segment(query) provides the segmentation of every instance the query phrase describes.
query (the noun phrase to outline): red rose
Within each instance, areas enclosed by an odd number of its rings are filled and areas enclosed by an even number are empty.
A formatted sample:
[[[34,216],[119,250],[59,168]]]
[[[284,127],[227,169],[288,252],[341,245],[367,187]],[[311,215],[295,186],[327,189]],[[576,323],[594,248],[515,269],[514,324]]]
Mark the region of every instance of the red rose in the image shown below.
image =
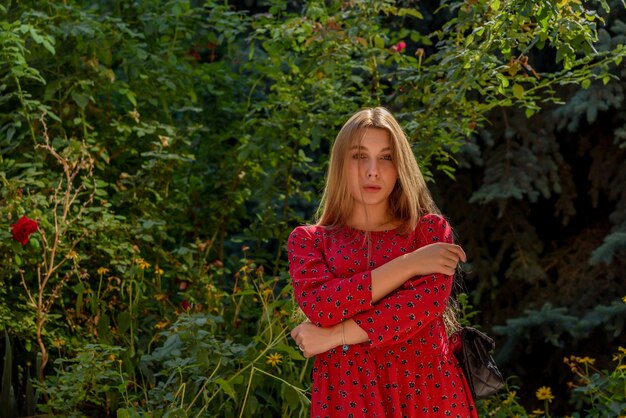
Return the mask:
[[[403,41],[401,41],[394,45],[390,49],[396,52],[402,53],[406,47],[406,43]]]
[[[191,303],[186,300],[183,300],[181,304],[182,308],[186,311],[190,310],[192,306]]]
[[[34,220],[30,219],[26,216],[22,216],[16,223],[11,226],[12,230],[12,237],[23,245],[27,244],[29,240],[29,236],[33,233],[37,231],[38,227],[38,223]]]

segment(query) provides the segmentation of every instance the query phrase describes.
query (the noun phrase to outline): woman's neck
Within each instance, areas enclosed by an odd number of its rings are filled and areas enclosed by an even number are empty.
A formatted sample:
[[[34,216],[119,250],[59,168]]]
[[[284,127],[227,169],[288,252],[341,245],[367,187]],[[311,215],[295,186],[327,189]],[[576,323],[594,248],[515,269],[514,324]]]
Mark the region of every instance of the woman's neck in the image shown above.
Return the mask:
[[[348,226],[357,229],[367,231],[372,231],[392,229],[396,228],[398,226],[398,222],[388,210],[388,207],[368,208],[357,206],[348,220]]]

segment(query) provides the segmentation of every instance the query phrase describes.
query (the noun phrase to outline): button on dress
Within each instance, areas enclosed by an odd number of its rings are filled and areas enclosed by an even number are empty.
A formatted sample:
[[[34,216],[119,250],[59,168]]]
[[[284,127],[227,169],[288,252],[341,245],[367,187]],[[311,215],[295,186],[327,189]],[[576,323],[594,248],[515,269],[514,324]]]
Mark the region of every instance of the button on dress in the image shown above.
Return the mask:
[[[468,386],[456,359],[450,350],[442,316],[452,287],[452,276],[433,274],[409,279],[405,284],[376,303],[372,303],[370,271],[397,257],[433,242],[453,242],[451,228],[442,216],[430,214],[421,217],[414,231],[404,235],[395,230],[366,232],[348,227],[332,229],[317,225],[297,227],[290,235],[288,245],[290,272],[296,300],[307,317],[318,326],[329,327],[351,318],[369,335],[369,342],[352,345],[345,351],[338,347],[316,356],[312,375],[311,417],[462,417],[478,417]]]

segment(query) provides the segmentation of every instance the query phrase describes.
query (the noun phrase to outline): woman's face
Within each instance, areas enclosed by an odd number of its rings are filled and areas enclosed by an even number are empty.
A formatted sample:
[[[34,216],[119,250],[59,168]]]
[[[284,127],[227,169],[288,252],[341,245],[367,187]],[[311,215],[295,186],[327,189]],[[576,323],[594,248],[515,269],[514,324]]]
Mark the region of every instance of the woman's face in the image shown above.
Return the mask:
[[[388,132],[383,129],[371,128],[366,130],[361,142],[355,141],[350,148],[346,157],[345,165],[349,191],[357,205],[378,206],[382,209],[386,209],[389,195],[392,193],[398,177],[397,169],[393,160],[392,143]]]

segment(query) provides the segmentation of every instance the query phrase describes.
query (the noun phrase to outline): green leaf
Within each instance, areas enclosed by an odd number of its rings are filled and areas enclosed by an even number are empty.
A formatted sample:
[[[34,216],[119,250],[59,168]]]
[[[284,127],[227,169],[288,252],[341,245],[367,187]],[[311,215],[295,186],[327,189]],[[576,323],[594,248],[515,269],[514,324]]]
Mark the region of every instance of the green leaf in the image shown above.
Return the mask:
[[[30,248],[36,251],[38,251],[42,248],[41,247],[39,240],[36,237],[32,236],[29,239],[29,240],[28,244]]]
[[[374,43],[375,47],[380,49],[384,49],[385,45],[384,39],[381,37],[377,35],[375,36],[374,37]]]
[[[56,53],[56,51],[53,45],[53,44],[54,43],[49,41],[54,39],[46,36],[43,40],[42,45],[53,55],[57,54]]]
[[[514,84],[512,87],[513,96],[518,99],[523,99],[524,95],[524,87],[518,84]]]
[[[123,408],[124,409],[121,408],[117,410],[117,418],[132,418],[136,416],[131,409]]]
[[[569,59],[575,55],[575,52],[573,48],[568,44],[562,44],[557,48],[556,61],[558,63],[564,60],[566,60],[565,61],[564,65],[567,67]]]
[[[236,394],[233,388],[229,382],[222,378],[218,378],[213,381],[218,384],[223,391],[234,400],[236,400]]]
[[[120,333],[124,333],[130,328],[132,319],[130,313],[127,311],[122,311],[122,312],[118,314],[117,319],[118,326]]]
[[[31,36],[31,37],[36,43],[41,44],[43,43],[43,37],[37,33],[35,29],[31,26],[29,26],[29,32]]]
[[[101,342],[107,344],[111,343],[112,339],[111,333],[109,328],[110,324],[110,320],[108,315],[106,313],[102,313],[99,321],[97,326],[98,330],[98,334]]]
[[[15,240],[11,240],[11,248],[15,254],[16,253],[19,254],[24,252],[24,250],[23,246],[19,242]]]
[[[418,19],[422,19],[424,18],[422,14],[417,10],[416,9],[404,8],[400,8],[398,12],[398,16],[410,15]]]
[[[80,108],[84,110],[90,100],[90,97],[86,94],[75,89],[71,91],[71,96],[74,101]]]
[[[504,75],[500,73],[496,73],[496,78],[500,81],[500,85],[504,88],[508,87],[509,85],[509,80]]]
[[[163,416],[163,418],[187,418],[188,416],[185,410],[181,408],[173,408],[175,409],[171,409],[167,410]]]
[[[83,282],[81,281],[73,287],[73,289],[77,296],[76,299],[76,311],[78,314],[82,313],[83,305],[83,295],[85,290],[85,286]]]

